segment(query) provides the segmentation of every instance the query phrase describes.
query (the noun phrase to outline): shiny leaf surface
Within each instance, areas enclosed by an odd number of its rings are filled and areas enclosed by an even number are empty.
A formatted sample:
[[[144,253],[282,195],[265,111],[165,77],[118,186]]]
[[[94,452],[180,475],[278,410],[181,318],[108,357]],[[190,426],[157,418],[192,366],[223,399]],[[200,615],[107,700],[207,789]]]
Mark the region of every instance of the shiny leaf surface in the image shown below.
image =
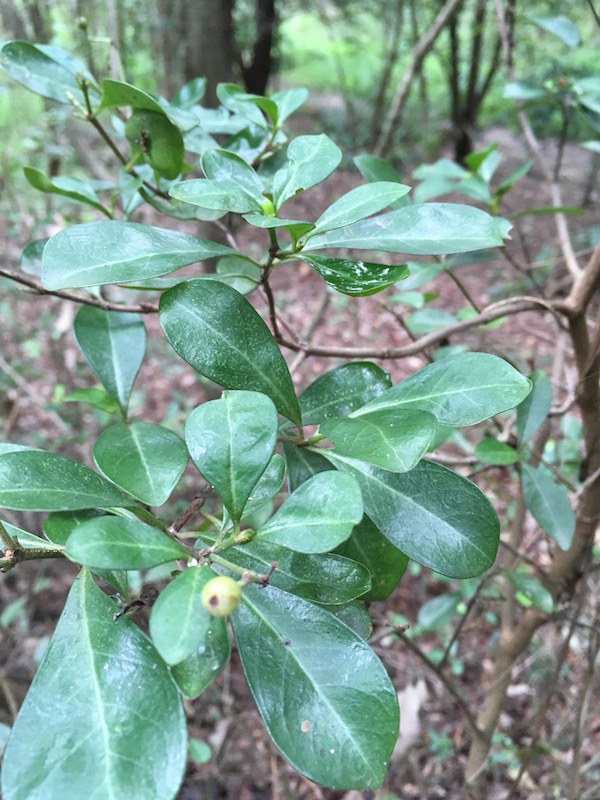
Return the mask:
[[[319,430],[333,442],[337,453],[374,464],[392,472],[405,472],[412,469],[426,453],[432,441],[437,425],[435,417],[430,412],[415,410],[382,409],[356,418],[333,418],[321,424]]]
[[[379,181],[357,187],[334,202],[317,220],[315,226],[314,234],[336,229],[352,224],[381,211],[408,193],[411,188],[396,182]]]
[[[475,485],[456,473],[432,462],[422,461],[410,472],[401,474],[393,473],[362,462],[336,455],[328,450],[328,457],[335,466],[354,477],[361,487],[365,511],[376,526],[398,549],[412,559],[442,574],[457,578],[473,577],[482,573],[494,564],[499,538],[499,522],[491,503]]]
[[[242,603],[230,618],[247,681],[269,734],[286,759],[300,772],[323,786],[340,789],[365,789],[378,787],[383,780],[398,733],[399,716],[396,693],[379,659],[362,639],[332,615],[307,601],[269,586],[263,590],[250,585],[244,591]]]
[[[92,451],[95,463],[99,469],[108,479],[143,503],[152,506],[159,506],[165,503],[168,499],[184,471],[189,459],[186,446],[179,436],[162,426],[141,422],[135,422],[130,424],[117,424],[105,430],[95,443]]]
[[[220,399],[205,403],[194,410],[188,418],[185,429],[185,436],[191,457],[198,469],[210,485],[214,487],[233,520],[239,522],[249,497],[270,461],[277,440],[278,418],[274,404],[266,395],[256,392],[235,391],[223,393]]]
[[[334,142],[324,134],[316,135],[300,136],[294,139],[288,147],[287,156],[288,163],[275,174],[273,181],[273,202],[277,210],[289,199],[300,192],[308,189],[324,181],[339,165],[342,157],[342,153]]]
[[[65,458],[39,450],[32,449],[10,452],[0,455],[0,507],[18,510],[45,511],[61,511],[94,508],[125,507],[135,506],[135,501],[128,498],[102,477],[83,465]]]
[[[211,617],[208,629],[196,650],[182,662],[173,666],[171,670],[172,676],[180,690],[185,696],[193,699],[200,695],[221,671],[228,661],[230,656],[231,650],[229,635],[226,620],[222,618]]]
[[[311,238],[305,246],[303,252],[329,248],[339,248],[377,250],[393,253],[428,255],[437,255],[468,252],[501,245],[511,225],[505,220],[492,217],[476,208],[457,204],[430,203],[423,205],[413,205],[360,221],[346,227]]]
[[[356,417],[385,408],[417,408],[433,413],[439,423],[456,427],[475,424],[492,416],[515,406],[529,394],[531,383],[507,362],[495,356],[482,353],[460,353],[430,364],[407,379],[397,384],[389,390],[354,413]]]
[[[136,800],[170,800],[176,796],[185,770],[187,747],[185,717],[178,692],[165,665],[145,635],[127,618],[112,621],[116,606],[95,584],[87,571],[83,571],[73,585],[55,632],[17,719],[5,753],[2,774],[2,794],[5,800],[30,800],[48,798],[75,800],[90,796]]]
[[[353,527],[362,519],[363,509],[360,490],[355,480],[348,475],[333,471],[328,471],[316,475],[305,482],[291,494],[272,518],[258,530],[257,537],[302,553],[320,553],[329,551],[349,537]]]
[[[93,286],[148,279],[170,273],[182,267],[212,258],[236,253],[228,247],[171,230],[152,227],[135,223],[116,221],[101,221],[78,225],[62,230],[49,240],[43,252],[43,285],[48,290]]]
[[[326,283],[338,292],[352,296],[368,296],[379,292],[406,277],[410,273],[405,265],[388,265],[345,259],[333,258],[322,256],[308,256],[300,255],[301,260],[308,264]]]
[[[346,416],[382,394],[392,386],[390,375],[378,366],[370,362],[353,362],[336,368],[318,377],[300,396],[299,401],[304,423],[308,425],[318,424],[329,418]]]
[[[299,426],[301,419],[298,403],[287,365],[267,326],[251,305],[231,287],[211,280],[193,280],[177,286],[163,294],[160,304],[159,318],[167,339],[179,355],[201,374],[229,389],[241,389],[261,392],[272,399],[278,411]]]
[[[104,516],[90,519],[77,527],[66,542],[66,556],[77,563],[95,568],[112,569],[141,569],[148,568],[179,559],[189,559],[189,553],[180,545],[166,534],[157,529],[138,520],[112,516]]]

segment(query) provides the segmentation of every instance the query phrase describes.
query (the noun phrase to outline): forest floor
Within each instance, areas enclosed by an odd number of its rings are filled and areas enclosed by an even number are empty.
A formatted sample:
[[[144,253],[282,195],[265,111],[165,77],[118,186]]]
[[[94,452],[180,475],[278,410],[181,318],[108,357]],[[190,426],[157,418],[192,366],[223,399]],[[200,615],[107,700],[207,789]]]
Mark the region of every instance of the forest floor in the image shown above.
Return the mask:
[[[439,680],[395,634],[379,634],[400,615],[414,625],[421,605],[448,589],[425,570],[408,571],[389,601],[372,604],[375,647],[400,694],[403,713],[402,748],[396,751],[384,787],[376,792],[337,792],[316,787],[287,765],[269,740],[250,696],[235,649],[229,665],[199,699],[185,703],[191,734],[209,743],[214,755],[207,765],[190,764],[180,800],[371,800],[458,800],[462,795],[462,775],[470,736],[463,716]],[[91,464],[91,443],[106,421],[101,414],[60,400],[74,389],[94,385],[94,378],[83,361],[70,332],[74,308],[65,301],[37,296],[1,281],[0,377],[2,439],[46,448]],[[73,563],[41,562],[26,563],[0,579],[0,721],[8,723],[33,677],[39,655],[51,635],[76,572]],[[278,306],[287,323],[304,337],[310,329],[312,344],[384,347],[399,347],[411,341],[399,318],[400,309],[389,302],[392,292],[356,299],[323,293],[323,283],[303,264],[274,274],[273,287]],[[518,769],[518,752],[551,671],[560,633],[549,628],[533,653],[518,667],[523,680],[517,680],[501,721],[500,736],[487,769],[488,800],[544,800],[555,796],[555,774],[548,771],[548,759],[532,763],[521,795],[511,795],[510,782]],[[550,216],[531,216],[520,219],[504,257],[463,267],[456,274],[480,308],[509,295],[537,293],[536,273],[546,276],[545,295],[565,294],[568,276],[558,261],[550,271],[542,264],[529,271],[525,264],[556,257],[554,221]],[[190,409],[217,392],[167,349],[156,318],[148,317],[148,353],[134,390],[132,415],[178,429]],[[500,328],[472,330],[462,339],[473,349],[502,354],[526,372],[536,368],[546,369],[555,383],[555,403],[560,404],[570,390],[571,353],[563,351],[561,370],[557,372],[556,355],[561,336],[551,316],[532,313],[508,318]],[[476,712],[490,663],[489,647],[494,631],[491,608],[482,601],[463,631],[450,663],[452,681]],[[314,219],[331,201],[360,182],[356,173],[343,172],[290,203],[289,217]],[[551,203],[544,179],[535,166],[507,197],[500,212],[506,214]],[[575,655],[568,661],[569,673],[551,705],[544,733],[555,744],[554,771],[561,767],[561,726],[569,701],[569,687],[577,680],[579,665]],[[579,147],[567,146],[563,166],[565,203],[580,207],[591,156]],[[502,519],[507,516],[514,494],[508,469],[497,467],[471,476],[493,500]],[[477,146],[498,140],[502,162],[498,177],[506,176],[527,159],[524,143],[512,133],[499,129],[486,133]],[[438,295],[431,306],[454,313],[468,305],[460,287],[444,273],[427,288]],[[582,259],[593,243],[589,231],[598,222],[599,198],[596,190],[583,217],[569,218]],[[289,354],[297,386],[301,388],[341,361],[311,357],[303,361]],[[396,361],[377,361],[398,381],[427,364],[427,354]],[[6,237],[8,266],[15,266],[34,219],[20,221],[21,230]],[[39,532],[39,515],[4,513],[5,520]],[[526,533],[537,549],[528,555],[544,562],[548,555],[531,522]],[[178,503],[184,506],[193,494],[193,471],[183,480]],[[420,636],[419,645],[425,653],[441,645],[437,634]],[[58,213],[44,235],[51,235],[65,223]],[[250,297],[264,315],[266,302],[256,293]],[[260,232],[252,230],[249,239],[261,248]],[[235,234],[247,245],[246,233],[240,229]],[[166,224],[146,215],[142,221]],[[600,716],[594,729],[600,738]]]

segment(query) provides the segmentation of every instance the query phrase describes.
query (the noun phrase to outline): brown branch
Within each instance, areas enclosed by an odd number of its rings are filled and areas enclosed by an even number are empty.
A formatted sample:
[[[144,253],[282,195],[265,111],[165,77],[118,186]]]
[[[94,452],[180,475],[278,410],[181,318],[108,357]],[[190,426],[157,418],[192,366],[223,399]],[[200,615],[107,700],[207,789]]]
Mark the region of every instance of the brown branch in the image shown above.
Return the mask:
[[[538,298],[524,296],[520,298],[506,300],[493,304],[476,316],[453,324],[419,338],[416,342],[397,348],[361,348],[326,346],[315,346],[293,342],[280,336],[275,338],[281,345],[295,352],[303,352],[307,355],[347,358],[401,359],[421,353],[426,349],[462,332],[493,321],[505,316],[513,315],[528,311],[548,311],[556,315],[563,310],[564,303],[558,302],[553,304]]]
[[[130,305],[115,303],[87,296],[83,296],[62,290],[58,290],[54,291],[45,289],[40,282],[24,273],[8,268],[0,268],[0,276],[5,277],[29,288],[41,295],[55,296],[69,301],[100,308],[106,311],[111,311],[146,314],[154,313],[158,313],[158,305],[150,302],[143,302],[137,305]]]

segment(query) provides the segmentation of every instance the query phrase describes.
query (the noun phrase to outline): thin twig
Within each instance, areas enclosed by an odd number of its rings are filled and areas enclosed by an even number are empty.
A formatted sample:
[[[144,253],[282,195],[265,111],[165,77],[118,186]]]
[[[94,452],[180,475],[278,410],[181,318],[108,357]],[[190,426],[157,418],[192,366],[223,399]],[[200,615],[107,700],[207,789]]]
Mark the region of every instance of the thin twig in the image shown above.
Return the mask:
[[[150,302],[142,302],[136,305],[131,305],[115,303],[89,296],[84,296],[62,290],[46,290],[39,281],[21,272],[3,267],[0,270],[0,276],[7,278],[30,288],[40,295],[56,296],[69,301],[100,308],[106,311],[115,311],[119,312],[149,314],[158,312],[158,305]]]

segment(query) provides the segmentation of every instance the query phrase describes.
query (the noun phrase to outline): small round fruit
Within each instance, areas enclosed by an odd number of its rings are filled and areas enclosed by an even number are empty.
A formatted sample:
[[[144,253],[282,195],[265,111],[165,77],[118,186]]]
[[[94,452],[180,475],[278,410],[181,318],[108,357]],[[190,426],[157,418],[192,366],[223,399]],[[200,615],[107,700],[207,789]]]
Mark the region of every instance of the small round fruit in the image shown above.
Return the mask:
[[[276,217],[276,212],[273,203],[269,198],[265,198],[261,203],[261,208],[264,214],[269,217]]]
[[[213,616],[218,617],[225,617],[232,613],[239,604],[241,597],[241,589],[238,583],[228,576],[219,576],[209,581],[204,587],[201,594],[202,605],[207,612]]]

